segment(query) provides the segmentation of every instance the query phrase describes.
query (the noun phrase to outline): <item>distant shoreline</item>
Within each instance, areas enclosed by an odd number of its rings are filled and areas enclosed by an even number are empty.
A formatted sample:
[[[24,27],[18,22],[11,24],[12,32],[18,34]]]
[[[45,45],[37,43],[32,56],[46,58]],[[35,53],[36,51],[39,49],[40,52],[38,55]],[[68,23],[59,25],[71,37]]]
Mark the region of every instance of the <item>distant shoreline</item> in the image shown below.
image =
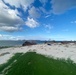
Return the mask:
[[[0,46],[1,48],[6,47],[10,47],[14,46],[12,47],[17,46],[22,46],[22,44],[26,41],[32,41],[30,40],[21,40],[23,41],[19,40],[0,40]],[[50,43],[64,43],[62,44],[69,43],[76,43],[76,41],[54,41],[56,40],[51,41],[47,41],[35,40],[31,40],[37,43],[35,44],[39,44]]]

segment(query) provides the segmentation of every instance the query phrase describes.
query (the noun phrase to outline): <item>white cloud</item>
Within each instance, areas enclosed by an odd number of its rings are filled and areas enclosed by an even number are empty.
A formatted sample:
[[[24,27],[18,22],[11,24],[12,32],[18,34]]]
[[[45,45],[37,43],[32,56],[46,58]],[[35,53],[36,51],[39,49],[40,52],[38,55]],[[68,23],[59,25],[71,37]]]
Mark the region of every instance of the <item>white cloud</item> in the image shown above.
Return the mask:
[[[51,16],[52,15],[46,15],[45,18],[47,18]]]
[[[52,12],[55,14],[60,14],[65,12],[65,11],[76,7],[76,0],[53,0],[51,1],[52,5]]]
[[[76,24],[76,21],[72,21],[70,22]]]
[[[53,26],[49,24],[45,25],[44,23],[45,31],[48,33],[50,33],[53,28]]]
[[[20,15],[18,11],[16,9],[14,10],[11,9],[2,2],[2,0],[0,0],[0,30],[7,31],[16,31],[21,29],[22,24],[24,24],[24,21],[17,15]]]
[[[32,18],[30,18],[28,17],[26,22],[25,23],[28,27],[33,28],[34,28],[36,27],[40,24]]]
[[[0,40],[5,40],[10,39],[8,38],[13,36],[10,35],[0,34]]]
[[[3,37],[0,33],[0,38],[2,38]]]
[[[31,8],[31,4],[35,1],[33,0],[29,1],[31,0],[26,1],[28,0],[4,0],[4,2],[1,0],[0,1],[0,31],[5,31],[10,32],[22,30],[22,25],[25,25],[26,23],[26,26],[33,28],[37,27],[39,24],[38,22],[33,19],[36,18],[40,17],[40,15],[38,11],[40,11],[34,7]],[[29,6],[30,8],[28,9],[31,9],[27,12],[29,12],[29,17],[28,17],[26,22],[24,21],[23,20],[20,16],[21,16],[20,12],[16,9],[19,8],[20,8],[21,5],[25,12],[28,8]],[[10,9],[9,6],[6,5],[5,3],[11,4],[10,5],[15,7],[15,9]],[[32,18],[29,18],[30,17]]]
[[[48,0],[39,0],[41,3],[45,5]]]
[[[54,27],[49,24],[44,26],[46,27],[44,28],[48,28],[50,30]]]
[[[33,6],[34,7],[30,8],[29,12],[28,10],[30,17],[36,18],[39,18],[40,16],[39,9],[38,9]]]
[[[30,8],[30,5],[35,1],[33,0],[4,0],[5,2],[10,4],[11,6],[15,6],[16,8],[20,8],[20,6],[22,6],[25,12],[29,6]]]
[[[23,29],[19,27],[9,26],[2,26],[1,25],[0,30],[2,30],[10,32],[19,31]]]
[[[0,40],[22,40],[26,38],[25,36],[16,36],[3,34],[0,34]]]
[[[45,3],[49,0],[39,0],[40,2]]]
[[[47,14],[51,14],[52,11],[50,10],[48,11],[43,7],[38,8],[44,13]]]
[[[9,39],[12,40],[24,40],[25,38],[25,36],[11,36],[13,35],[9,36]]]
[[[12,35],[0,34],[0,40],[45,40],[47,38],[40,36],[42,35],[35,36],[31,35],[25,36],[18,36],[20,35],[14,36]]]

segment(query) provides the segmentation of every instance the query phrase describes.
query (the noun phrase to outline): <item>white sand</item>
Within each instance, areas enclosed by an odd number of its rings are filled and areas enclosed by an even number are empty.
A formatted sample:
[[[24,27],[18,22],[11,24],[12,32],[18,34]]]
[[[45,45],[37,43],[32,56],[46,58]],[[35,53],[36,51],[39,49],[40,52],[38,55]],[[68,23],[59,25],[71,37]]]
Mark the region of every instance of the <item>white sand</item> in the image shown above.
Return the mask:
[[[51,56],[49,57],[53,56],[55,58],[61,58],[68,59],[69,58],[74,61],[75,64],[76,62],[76,45],[72,43],[67,45],[53,44],[50,46],[46,44],[36,45],[29,46],[19,47],[13,48],[15,47],[11,48],[1,49],[0,51],[0,55],[3,53],[9,52],[9,54],[6,54],[2,56],[0,56],[0,64],[6,63],[15,53],[25,53],[29,51],[34,51],[38,53],[39,54],[46,55],[47,56]]]

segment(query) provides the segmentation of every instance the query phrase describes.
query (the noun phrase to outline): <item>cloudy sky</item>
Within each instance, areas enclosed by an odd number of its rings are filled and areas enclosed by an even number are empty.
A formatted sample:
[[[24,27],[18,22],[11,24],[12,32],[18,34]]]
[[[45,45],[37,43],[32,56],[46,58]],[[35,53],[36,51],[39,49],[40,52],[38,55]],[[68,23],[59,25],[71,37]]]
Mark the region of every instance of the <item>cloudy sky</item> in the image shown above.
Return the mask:
[[[32,39],[39,40],[37,39],[44,40],[48,39],[57,40],[76,40],[76,0],[0,0],[0,40],[11,40],[28,39]]]

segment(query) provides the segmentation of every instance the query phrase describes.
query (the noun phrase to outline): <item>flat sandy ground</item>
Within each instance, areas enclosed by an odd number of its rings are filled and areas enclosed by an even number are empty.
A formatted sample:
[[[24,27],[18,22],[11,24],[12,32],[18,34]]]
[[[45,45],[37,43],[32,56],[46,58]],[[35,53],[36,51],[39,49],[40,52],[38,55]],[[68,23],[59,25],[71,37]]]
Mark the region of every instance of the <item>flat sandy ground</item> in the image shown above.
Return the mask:
[[[75,64],[76,62],[76,44],[73,43],[65,44],[56,43],[55,45],[55,43],[50,45],[44,44],[35,45],[29,46],[19,47],[15,47],[3,49],[0,50],[0,64],[6,63],[12,56],[14,56],[15,53],[25,53],[29,51],[33,51],[39,54],[45,55],[51,57],[56,58],[54,59],[58,58],[62,58],[66,60],[69,58],[73,61],[74,61]]]

